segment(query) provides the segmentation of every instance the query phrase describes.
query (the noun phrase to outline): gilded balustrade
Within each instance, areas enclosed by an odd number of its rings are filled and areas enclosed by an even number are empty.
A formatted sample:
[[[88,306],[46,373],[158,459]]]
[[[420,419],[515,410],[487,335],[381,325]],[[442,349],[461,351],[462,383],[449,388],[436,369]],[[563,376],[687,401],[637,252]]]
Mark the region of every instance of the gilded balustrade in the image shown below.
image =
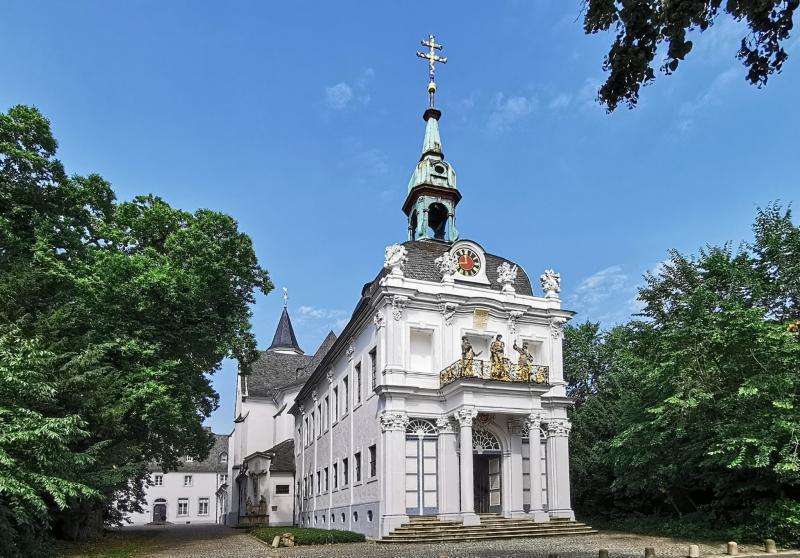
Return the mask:
[[[518,382],[542,384],[549,384],[549,366],[526,364],[521,365],[512,363],[506,358],[501,366],[493,366],[489,361],[460,359],[447,367],[440,372],[440,383],[442,387],[460,378],[476,378],[509,382]]]

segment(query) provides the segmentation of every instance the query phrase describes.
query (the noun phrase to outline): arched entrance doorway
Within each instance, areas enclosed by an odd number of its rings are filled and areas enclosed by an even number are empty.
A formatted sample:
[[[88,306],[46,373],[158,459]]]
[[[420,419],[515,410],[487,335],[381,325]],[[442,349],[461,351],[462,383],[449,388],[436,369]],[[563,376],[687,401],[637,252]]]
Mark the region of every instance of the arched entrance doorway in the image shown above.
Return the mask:
[[[476,513],[500,513],[502,509],[501,482],[501,463],[502,455],[501,448],[498,438],[488,430],[482,429],[473,429],[473,472],[474,494],[474,508]]]
[[[152,523],[166,523],[167,517],[167,504],[165,499],[159,498],[154,501],[152,516]]]

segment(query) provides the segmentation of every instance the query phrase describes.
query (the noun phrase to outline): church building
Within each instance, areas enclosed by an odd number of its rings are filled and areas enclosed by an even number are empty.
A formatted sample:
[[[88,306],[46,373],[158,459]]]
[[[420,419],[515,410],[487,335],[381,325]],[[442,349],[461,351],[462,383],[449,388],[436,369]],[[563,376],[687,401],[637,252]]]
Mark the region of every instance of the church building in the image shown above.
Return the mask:
[[[430,36],[430,53],[419,54],[430,61],[429,107],[424,113],[425,129],[421,155],[412,172],[402,209],[407,219],[406,241],[386,247],[382,269],[364,286],[352,317],[337,339],[329,338],[307,366],[300,386],[275,400],[276,407],[291,399],[290,408],[274,412],[292,414],[295,485],[294,521],[300,526],[357,531],[371,538],[388,540],[419,517],[471,527],[497,518],[538,523],[574,520],[570,500],[567,410],[573,401],[566,396],[562,367],[562,327],[574,314],[560,306],[560,276],[552,270],[542,271],[537,287],[518,263],[487,251],[477,239],[461,238],[456,223],[457,207],[461,201],[454,168],[445,157],[439,126],[442,114],[434,105],[433,63],[447,61],[434,54],[440,47]],[[257,392],[259,397],[271,397],[269,390]],[[234,449],[234,455],[245,455],[247,449]]]

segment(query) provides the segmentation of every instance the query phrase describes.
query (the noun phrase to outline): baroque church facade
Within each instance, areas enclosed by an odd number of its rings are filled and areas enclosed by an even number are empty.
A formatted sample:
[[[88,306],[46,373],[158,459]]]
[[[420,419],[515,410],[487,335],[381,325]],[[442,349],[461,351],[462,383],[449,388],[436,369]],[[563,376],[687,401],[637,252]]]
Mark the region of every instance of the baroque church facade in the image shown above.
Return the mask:
[[[455,209],[461,198],[453,168],[444,157],[439,130],[440,111],[430,107],[425,113],[426,128],[421,157],[412,175],[403,209],[408,219],[408,241],[387,247],[382,271],[364,287],[352,318],[299,391],[290,410],[294,417],[296,523],[303,526],[352,530],[379,540],[417,516],[435,516],[440,520],[476,526],[487,512],[542,522],[575,518],[570,502],[567,410],[572,402],[565,392],[562,365],[562,326],[574,313],[561,308],[559,274],[547,269],[540,277],[542,291],[537,295],[525,270],[511,261],[488,252],[476,241],[458,238]]]
[[[228,524],[291,523],[301,526],[355,531],[375,539],[385,539],[415,519],[427,518],[468,527],[498,517],[540,524],[574,519],[570,501],[567,410],[573,401],[566,396],[562,362],[562,327],[574,314],[561,306],[559,274],[545,269],[535,290],[528,274],[514,262],[486,251],[478,241],[461,238],[456,226],[456,211],[461,198],[454,169],[444,155],[439,128],[441,113],[434,105],[433,62],[447,61],[434,55],[435,41],[430,36],[430,54],[418,55],[431,61],[430,106],[423,115],[426,125],[421,156],[412,173],[403,210],[408,222],[406,242],[386,247],[382,269],[364,288],[351,318],[338,337],[331,332],[313,356],[305,356],[298,346],[285,308],[272,344],[248,374],[239,374],[235,427],[230,439],[231,468],[228,489]],[[290,474],[270,471],[275,462],[291,463],[290,503],[276,499],[277,477],[283,485]]]

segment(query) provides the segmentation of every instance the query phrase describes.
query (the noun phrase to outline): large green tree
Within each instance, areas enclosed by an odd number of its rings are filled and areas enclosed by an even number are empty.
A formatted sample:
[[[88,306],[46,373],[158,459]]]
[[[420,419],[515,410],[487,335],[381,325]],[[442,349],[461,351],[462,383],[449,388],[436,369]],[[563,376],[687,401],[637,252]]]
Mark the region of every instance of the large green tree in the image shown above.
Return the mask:
[[[759,526],[779,539],[796,543],[800,540],[800,463],[797,450],[800,439],[800,341],[796,332],[800,315],[797,269],[800,264],[800,230],[792,224],[791,213],[775,206],[759,211],[754,225],[755,241],[735,250],[729,245],[705,248],[692,258],[674,251],[656,274],[649,274],[639,296],[643,304],[642,319],[601,334],[592,324],[568,331],[566,349],[578,352],[565,359],[565,373],[579,394],[587,376],[600,378],[573,414],[579,459],[573,472],[579,492],[575,500],[590,513],[596,510],[674,514],[699,513],[728,525]],[[598,470],[607,481],[602,491],[581,479]]]
[[[259,266],[250,240],[229,216],[209,210],[181,211],[152,195],[118,203],[109,184],[97,175],[68,177],[55,155],[57,145],[47,120],[35,109],[18,105],[0,116],[0,305],[0,347],[5,357],[0,373],[11,388],[0,390],[0,420],[12,426],[14,437],[0,437],[0,518],[13,518],[0,526],[20,531],[0,542],[0,555],[26,554],[17,547],[30,537],[31,518],[67,537],[81,537],[126,510],[137,507],[149,460],[173,469],[185,455],[204,457],[212,439],[201,423],[217,407],[217,397],[208,379],[226,357],[237,358],[245,367],[255,357],[255,341],[248,322],[255,291],[268,292],[272,286],[266,272]]]
[[[800,4],[800,0],[726,0],[681,0],[675,1],[653,0],[583,0],[585,33],[595,33],[612,29],[616,36],[602,66],[609,76],[598,92],[598,100],[611,112],[622,102],[633,108],[638,102],[640,89],[654,80],[657,65],[666,75],[674,72],[693,48],[692,33],[706,31],[721,18],[726,17],[745,22],[748,30],[735,54],[748,69],[746,79],[759,87],[765,85],[770,76],[779,72],[789,56],[785,47],[793,27],[793,17]],[[660,63],[655,61],[656,56],[663,49],[664,59]]]

